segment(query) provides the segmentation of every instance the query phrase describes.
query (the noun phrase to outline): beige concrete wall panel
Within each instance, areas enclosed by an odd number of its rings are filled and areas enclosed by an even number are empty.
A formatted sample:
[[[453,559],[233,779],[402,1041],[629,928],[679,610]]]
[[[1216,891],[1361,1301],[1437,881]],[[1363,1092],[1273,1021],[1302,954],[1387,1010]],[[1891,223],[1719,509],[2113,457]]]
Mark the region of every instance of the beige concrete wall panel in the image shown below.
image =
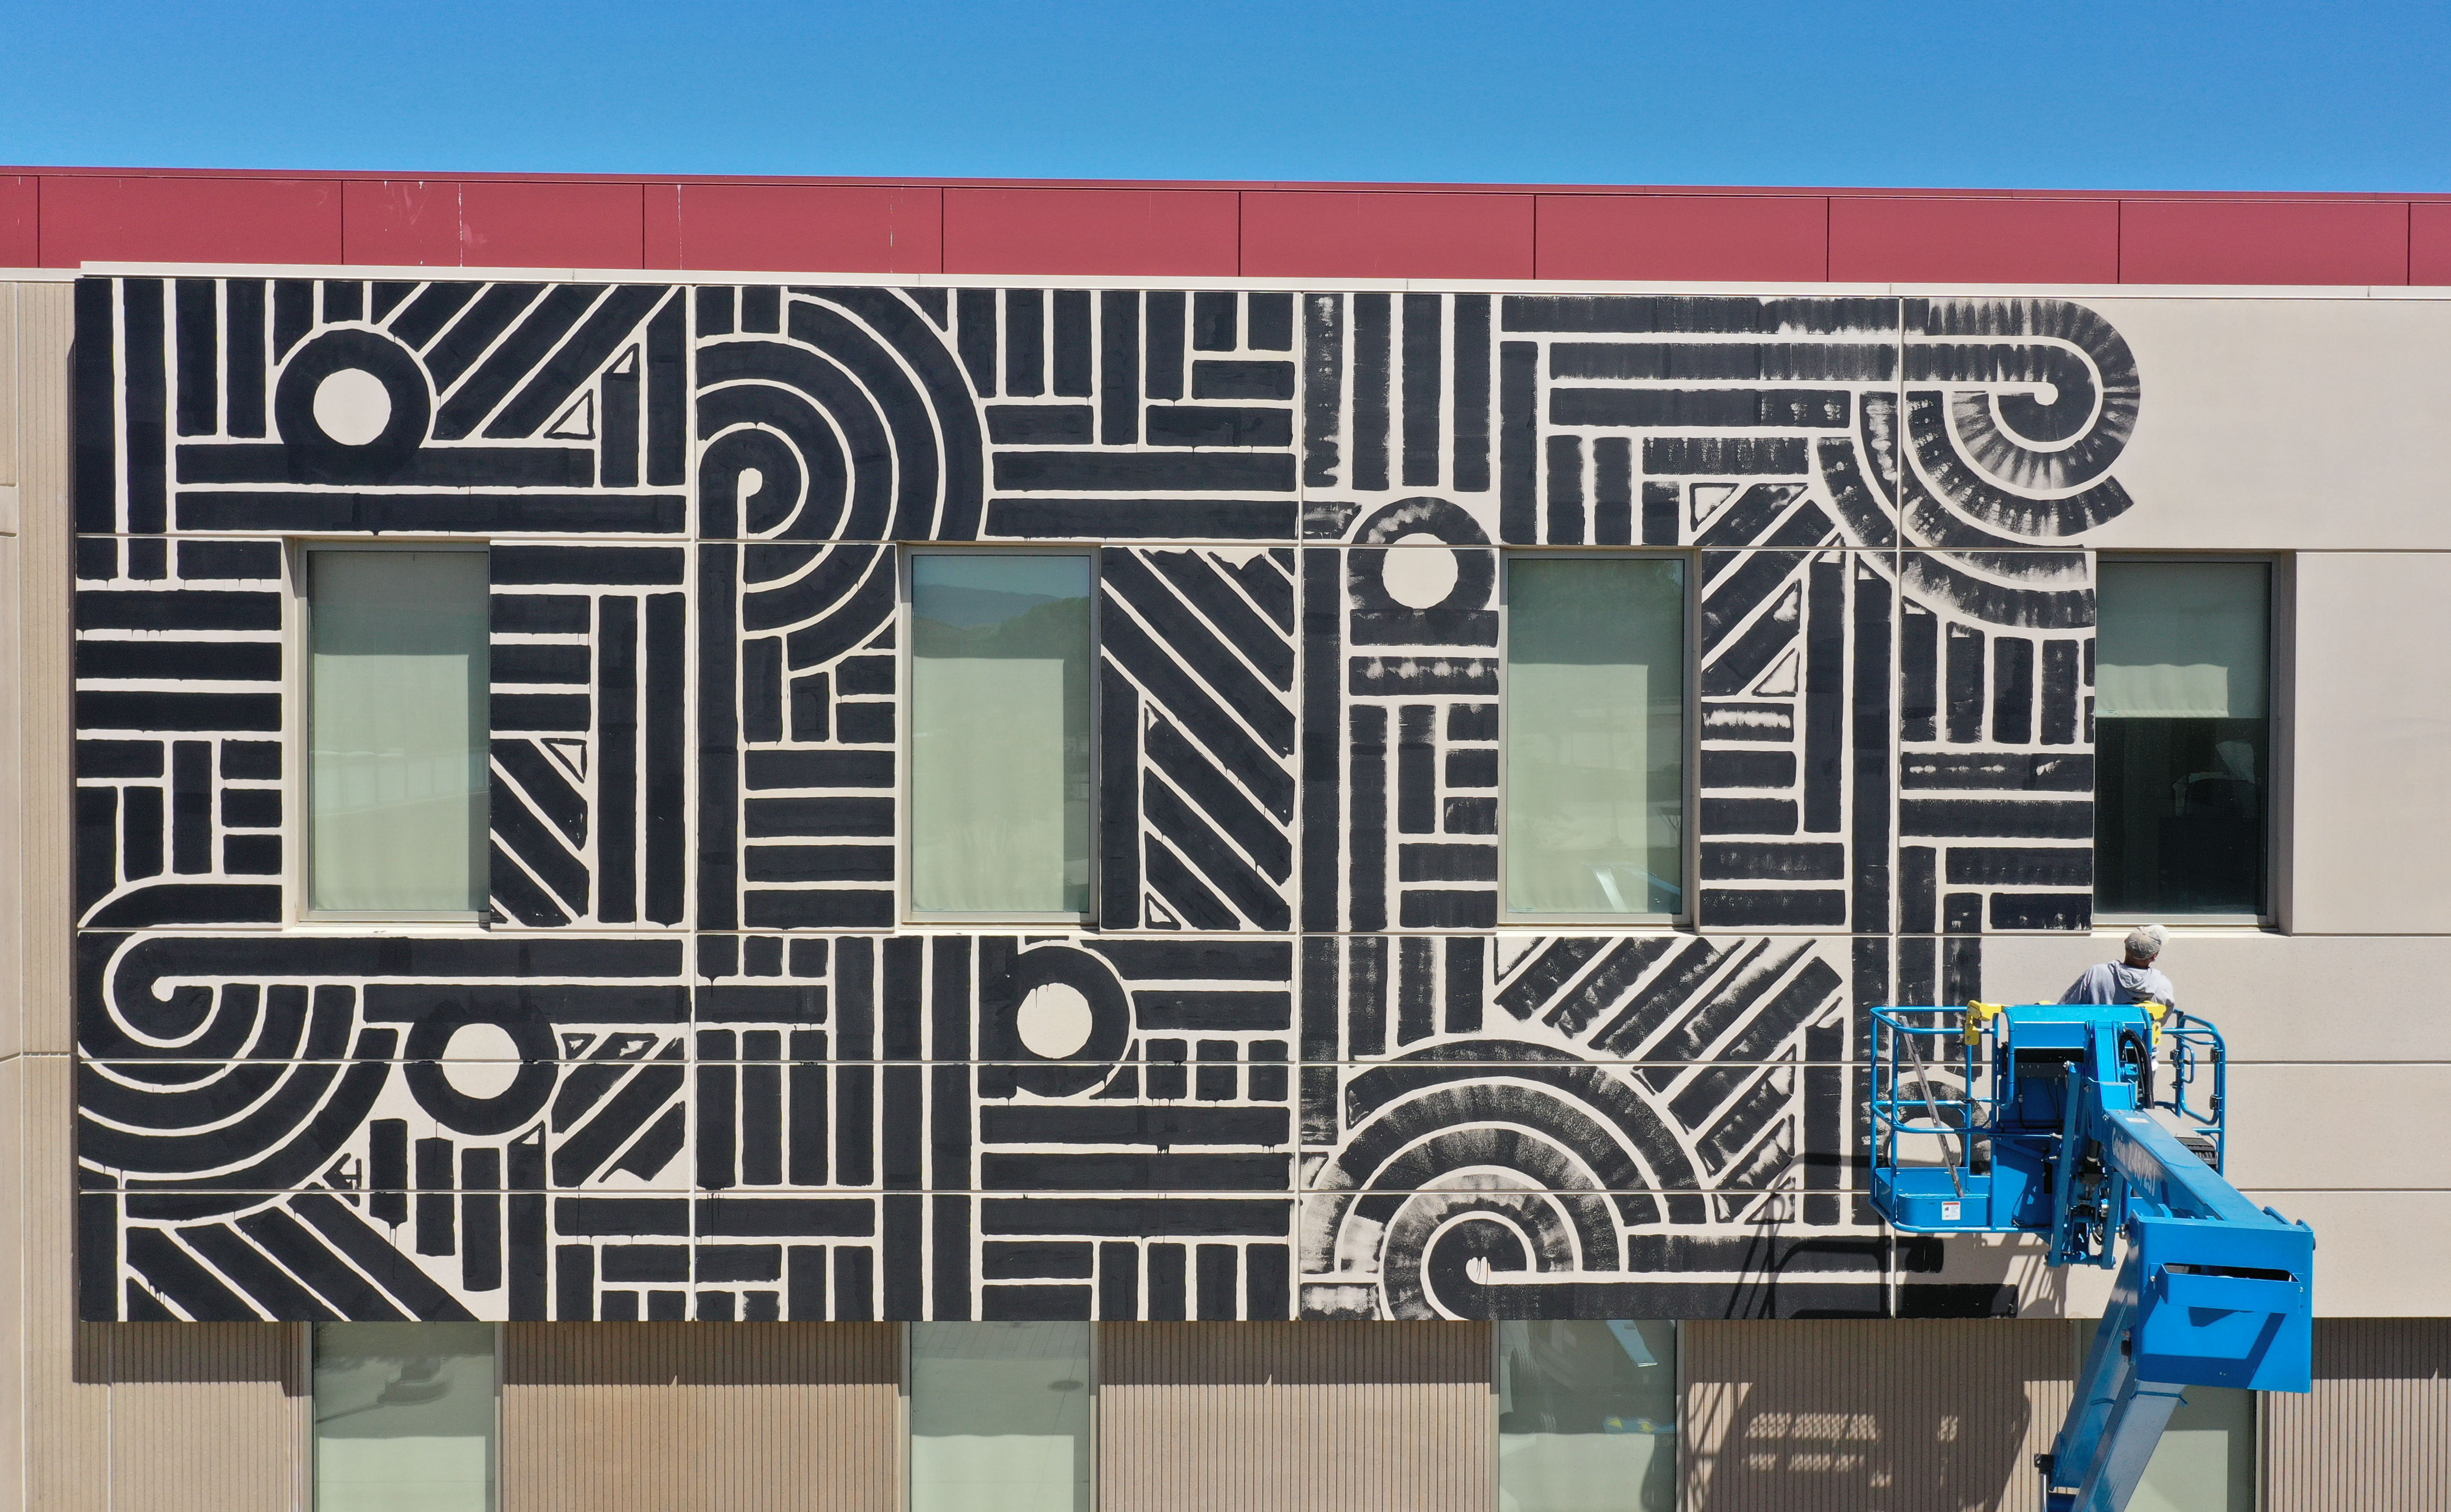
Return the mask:
[[[2235,1062],[2451,1061],[2451,1016],[2431,1007],[2451,971],[2451,940],[2430,935],[2286,935],[2253,930],[2194,930],[2175,929],[2161,959],[2186,1010],[2204,1014],[2222,1028]],[[2002,934],[1985,939],[1984,986],[1987,998],[2007,1002],[2054,1001],[2087,966],[2120,957],[2122,931],[2105,928],[2088,934]]]
[[[2451,1267],[2442,1258],[2451,1252],[2451,1191],[2269,1190],[2247,1185],[2242,1188],[2253,1203],[2272,1206],[2289,1219],[2310,1223],[2319,1239],[2315,1261],[2315,1311],[2318,1318],[2392,1317],[2451,1317]],[[2314,1118],[2301,1118],[2302,1127],[2316,1124]]]
[[[0,283],[0,488],[19,484],[18,354],[17,326],[18,285]]]
[[[730,1512],[885,1512],[899,1502],[898,1332],[884,1324],[515,1324],[504,1327],[501,1485],[503,1512],[696,1512],[716,1506]]]
[[[17,629],[20,872],[47,885],[21,889],[17,910],[23,995],[7,1009],[18,1022],[14,1041],[29,1051],[67,1052],[73,1049],[70,949],[72,747],[71,724],[72,540],[69,392],[73,285],[61,284],[17,285],[20,441]]]
[[[2230,1129],[2227,1173],[2234,1184],[2270,1190],[2342,1188],[2350,1190],[2441,1189],[2451,1183],[2441,1156],[2451,1149],[2451,1063],[2232,1066],[2228,1078]],[[2377,1222],[2390,1222],[2392,1197],[2371,1196]]]
[[[1804,1321],[1689,1324],[1682,1332],[1688,1425],[1685,1445],[1686,1512],[1820,1512],[1838,1507],[1876,1512],[2031,1512],[2042,1504],[2032,1456],[2048,1449],[2068,1406],[2075,1363],[2069,1326],[2049,1322]]]
[[[109,1502],[112,1512],[272,1512],[306,1506],[311,1448],[310,1395],[304,1376],[301,1325],[147,1323],[91,1325],[108,1353],[110,1397]]]
[[[2308,1395],[2274,1394],[2265,1398],[2266,1512],[2438,1512],[2451,1505],[2451,1319],[2343,1319],[2322,1320],[2316,1330],[2314,1391]]]
[[[2302,668],[2293,717],[2295,732],[2293,928],[2298,933],[2412,933],[2451,932],[2451,807],[2439,800],[2445,751],[2451,749],[2451,555],[2407,554],[2309,554],[2298,561],[2297,658]]]
[[[1105,1512],[1481,1512],[1496,1503],[1491,1333],[1481,1323],[1115,1324],[1101,1326],[1099,1502]]]
[[[25,1488],[23,1468],[26,1454],[24,1311],[28,1279],[28,1185],[19,1134],[24,1122],[29,1062],[21,1057],[0,1056],[0,1512],[23,1512]]]
[[[2451,302],[2320,299],[2108,299],[2085,301],[2114,324],[2134,351],[2143,388],[2135,436],[2113,468],[2138,506],[2088,535],[2086,543],[2102,548],[2176,550],[2444,549],[2451,544],[2451,478],[2437,465],[2426,441],[2451,428],[2451,376],[2440,355],[2451,346]]]

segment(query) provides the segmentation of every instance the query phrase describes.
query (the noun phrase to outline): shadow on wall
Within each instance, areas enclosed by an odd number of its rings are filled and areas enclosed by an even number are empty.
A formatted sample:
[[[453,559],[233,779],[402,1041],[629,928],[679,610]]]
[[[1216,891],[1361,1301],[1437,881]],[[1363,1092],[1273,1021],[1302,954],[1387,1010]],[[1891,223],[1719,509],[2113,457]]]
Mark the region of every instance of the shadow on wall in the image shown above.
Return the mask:
[[[75,1324],[72,1379],[80,1384],[129,1386],[235,1384],[276,1385],[287,1397],[304,1397],[309,1391],[300,1324],[176,1323]]]
[[[1726,1512],[1757,1507],[1844,1507],[1868,1512],[1936,1512],[2028,1505],[2032,1456],[2047,1445],[2065,1409],[2071,1366],[2064,1325],[2052,1322],[1828,1322],[1705,1325],[1687,1330],[1686,1501],[1690,1512]]]

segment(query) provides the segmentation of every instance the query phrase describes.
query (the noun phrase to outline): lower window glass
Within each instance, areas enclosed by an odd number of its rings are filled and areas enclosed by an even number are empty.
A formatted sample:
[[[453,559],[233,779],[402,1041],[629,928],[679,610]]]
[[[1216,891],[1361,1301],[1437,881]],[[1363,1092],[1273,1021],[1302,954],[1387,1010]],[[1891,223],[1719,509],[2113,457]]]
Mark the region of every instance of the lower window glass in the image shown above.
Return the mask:
[[[1506,749],[1505,904],[1512,913],[1669,917],[1684,913],[1684,587],[1682,563],[1675,560],[1529,558],[1508,562],[1504,702]]]
[[[1091,1431],[1091,1325],[1085,1323],[951,1323],[910,1325],[910,1512],[1087,1512],[1089,1502]]]
[[[1499,1326],[1500,1471],[1501,1512],[1675,1512],[1677,1488],[1676,1325],[1669,1322],[1505,1322]]]
[[[313,1373],[315,1512],[491,1512],[496,1504],[497,1369],[494,1325],[479,1324],[327,1324],[315,1327]]]

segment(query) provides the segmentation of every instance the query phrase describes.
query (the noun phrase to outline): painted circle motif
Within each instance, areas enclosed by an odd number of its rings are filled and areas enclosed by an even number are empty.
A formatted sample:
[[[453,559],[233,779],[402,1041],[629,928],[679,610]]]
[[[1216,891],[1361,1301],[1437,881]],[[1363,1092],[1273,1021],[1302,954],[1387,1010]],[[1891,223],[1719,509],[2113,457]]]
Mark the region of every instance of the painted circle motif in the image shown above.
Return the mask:
[[[303,482],[378,482],[399,478],[426,440],[432,413],[432,396],[422,368],[407,350],[382,334],[354,326],[329,329],[305,342],[284,363],[274,392],[273,419],[287,450],[291,479]],[[368,390],[380,388],[387,404],[380,428],[361,441],[375,408]],[[338,422],[339,436],[326,426],[327,417]]]

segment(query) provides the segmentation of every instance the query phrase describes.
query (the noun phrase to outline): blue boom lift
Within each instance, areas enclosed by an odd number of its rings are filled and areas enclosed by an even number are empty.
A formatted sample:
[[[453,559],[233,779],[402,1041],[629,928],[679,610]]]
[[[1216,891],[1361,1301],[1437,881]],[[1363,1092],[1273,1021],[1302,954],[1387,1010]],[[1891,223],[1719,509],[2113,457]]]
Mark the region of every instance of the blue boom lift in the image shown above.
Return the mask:
[[[2304,1392],[2310,1389],[2313,1230],[2254,1205],[2225,1178],[2226,1046],[2214,1026],[2160,1005],[1974,1005],[1875,1008],[1871,1119],[1873,1204],[1897,1230],[1920,1234],[2024,1233],[2049,1237],[2049,1264],[2119,1267],[2111,1298],[2052,1451],[2039,1458],[2049,1512],[2122,1512],[2186,1385],[2212,1385]],[[2156,1097],[2156,1058],[2167,1064],[2167,1094]]]

